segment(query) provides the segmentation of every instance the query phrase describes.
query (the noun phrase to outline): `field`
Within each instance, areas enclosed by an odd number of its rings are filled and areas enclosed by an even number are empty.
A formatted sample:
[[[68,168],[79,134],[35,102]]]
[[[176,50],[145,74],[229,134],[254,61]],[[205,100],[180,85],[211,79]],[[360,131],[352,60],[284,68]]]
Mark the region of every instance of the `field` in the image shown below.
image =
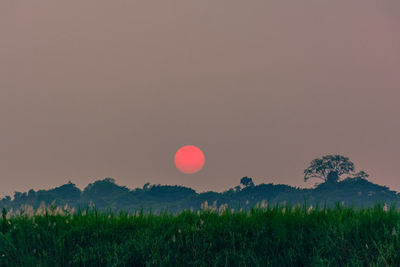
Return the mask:
[[[357,209],[345,207],[338,204],[333,208],[314,208],[306,206],[263,206],[247,211],[234,211],[221,206],[218,210],[206,206],[200,211],[183,211],[175,215],[167,212],[156,214],[138,212],[134,214],[106,212],[101,212],[92,208],[76,211],[70,211],[52,207],[37,212],[23,211],[18,215],[10,216],[4,209],[0,224],[0,266],[400,266],[400,212],[394,207],[379,205],[366,209]]]

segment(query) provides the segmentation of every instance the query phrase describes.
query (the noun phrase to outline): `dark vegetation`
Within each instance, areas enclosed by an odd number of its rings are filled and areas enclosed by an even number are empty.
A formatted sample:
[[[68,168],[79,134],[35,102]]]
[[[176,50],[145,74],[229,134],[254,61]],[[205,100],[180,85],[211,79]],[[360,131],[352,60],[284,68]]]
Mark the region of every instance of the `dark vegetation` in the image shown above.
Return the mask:
[[[305,205],[301,206],[282,205],[253,208],[248,211],[239,211],[204,209],[198,212],[182,211],[175,215],[171,213],[152,214],[140,212],[133,214],[98,211],[92,208],[72,213],[56,213],[52,207],[41,215],[27,214],[11,217],[4,212],[0,220],[0,266],[400,266],[400,212],[394,208],[377,205],[371,208],[356,209],[339,205],[332,208],[311,208]]]
[[[2,212],[0,219],[0,266],[400,266],[400,211],[395,207],[400,195],[386,187],[374,184],[367,180],[368,174],[362,171],[355,173],[353,164],[348,158],[338,155],[329,155],[313,161],[304,172],[304,179],[318,178],[323,181],[312,189],[302,189],[285,185],[263,184],[255,185],[251,177],[242,177],[239,185],[222,193],[212,192],[197,193],[192,189],[180,186],[156,185],[145,184],[142,188],[132,190],[116,184],[114,179],[108,178],[91,183],[82,191],[71,182],[53,189],[15,193],[13,199],[6,197],[1,200]]]
[[[218,206],[226,204],[231,208],[239,208],[248,209],[263,201],[273,205],[282,203],[301,204],[305,201],[309,204],[331,206],[339,202],[345,205],[353,205],[357,207],[373,206],[376,202],[385,203],[397,203],[400,199],[400,195],[386,187],[372,183],[367,180],[368,174],[363,171],[355,173],[353,163],[346,157],[338,155],[328,155],[311,161],[310,165],[304,172],[304,181],[314,177],[323,181],[312,189],[306,189],[279,184],[263,184],[255,185],[250,177],[243,177],[240,181],[240,185],[220,193],[210,191],[208,192],[198,193],[193,189],[181,186],[161,185],[151,185],[147,183],[143,187],[131,190],[126,187],[116,184],[114,179],[108,178],[91,183],[82,191],[70,182],[54,189],[24,192],[15,192],[13,200],[9,195],[0,200],[0,208],[4,207],[8,209],[18,209],[22,206],[29,205],[36,209],[43,203],[49,206],[54,200],[57,205],[63,206],[67,204],[71,207],[80,208],[92,203],[99,209],[104,209],[132,211],[140,209],[156,211],[168,210],[174,212],[184,209],[199,209],[204,202]]]

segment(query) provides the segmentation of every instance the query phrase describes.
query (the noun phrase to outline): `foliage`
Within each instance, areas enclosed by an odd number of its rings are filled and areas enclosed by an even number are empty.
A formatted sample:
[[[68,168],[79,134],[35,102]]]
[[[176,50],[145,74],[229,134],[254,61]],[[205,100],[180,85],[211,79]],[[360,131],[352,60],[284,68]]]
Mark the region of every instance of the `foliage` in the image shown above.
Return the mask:
[[[364,209],[355,209],[338,204],[331,208],[312,207],[305,204],[301,206],[279,205],[265,205],[261,208],[254,208],[248,211],[236,211],[232,213],[229,209],[219,209],[205,208],[199,212],[183,211],[176,215],[166,212],[158,215],[141,211],[135,213],[100,211],[88,208],[74,212],[52,212],[51,209],[40,215],[31,213],[10,217],[4,211],[0,223],[0,266],[400,266],[400,235],[400,213],[396,208],[379,205]]]
[[[252,180],[252,178],[250,178],[246,176],[246,177],[241,178],[240,183],[241,184],[246,187],[250,187],[255,185],[254,184]]]
[[[331,206],[336,202],[343,202],[347,205],[354,205],[358,207],[372,206],[376,202],[395,203],[400,200],[399,194],[386,187],[374,184],[360,176],[355,178],[348,178],[335,183],[323,183],[312,189],[305,189],[279,184],[263,184],[245,183],[249,185],[243,188],[235,187],[220,193],[211,191],[199,193],[188,187],[167,185],[152,185],[148,184],[143,188],[138,188],[131,190],[127,187],[116,184],[114,179],[108,178],[91,183],[82,191],[73,184],[69,183],[53,189],[36,191],[31,190],[27,193],[19,193],[14,195],[14,200],[7,196],[0,200],[0,207],[18,209],[22,206],[29,205],[36,209],[43,203],[48,206],[54,201],[56,205],[67,205],[77,208],[86,206],[90,203],[101,210],[110,209],[114,211],[124,210],[129,211],[140,209],[149,210],[158,213],[166,209],[172,212],[178,212],[183,209],[199,209],[205,201],[219,205],[226,204],[234,208],[239,207],[245,209],[249,209],[262,200],[272,204],[291,203],[301,203],[305,200],[314,205],[318,203]]]
[[[354,170],[354,164],[350,161],[348,157],[343,156],[339,155],[326,155],[321,158],[317,158],[312,161],[307,169],[304,170],[304,182],[311,178],[316,178],[321,179],[325,182],[333,183],[338,181],[342,175],[347,174],[352,174]],[[362,171],[354,175],[354,177],[367,178],[369,175]]]
[[[204,202],[228,205],[232,207],[240,207],[244,209],[251,209],[257,202],[266,201],[273,204],[288,203],[300,203],[306,200],[311,204],[323,203],[325,205],[330,206],[337,202],[342,202],[346,205],[354,205],[358,207],[372,206],[376,201],[388,203],[397,203],[400,199],[399,194],[385,187],[374,184],[366,180],[369,176],[365,171],[354,173],[354,164],[346,157],[339,155],[328,155],[313,160],[308,168],[304,171],[306,180],[312,177],[316,177],[321,179],[325,182],[320,184],[314,189],[304,189],[278,184],[263,184],[255,185],[252,178],[245,176],[240,179],[240,184],[223,192],[208,192],[198,193],[190,188],[174,185],[153,185],[146,183],[143,187],[131,190],[125,186],[118,185],[113,178],[106,178],[90,184],[82,191],[71,182],[56,188],[48,190],[40,190],[36,192],[32,189],[27,192],[15,192],[13,200],[9,195],[0,200],[0,207],[17,209],[25,205],[29,205],[36,209],[43,204],[48,205],[54,202],[58,205],[68,205],[76,208],[93,205],[100,209],[110,209],[114,211],[130,211],[138,209],[150,210],[157,212],[167,209],[174,213],[184,209],[199,209]],[[346,179],[340,180],[338,179],[345,174],[349,175]]]

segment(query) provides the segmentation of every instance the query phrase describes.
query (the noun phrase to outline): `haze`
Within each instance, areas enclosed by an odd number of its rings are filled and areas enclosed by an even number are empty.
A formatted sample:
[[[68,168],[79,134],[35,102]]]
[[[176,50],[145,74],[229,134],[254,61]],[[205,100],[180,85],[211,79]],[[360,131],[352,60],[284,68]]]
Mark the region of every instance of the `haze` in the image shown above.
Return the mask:
[[[0,8],[0,195],[11,194],[15,191],[51,188],[72,181],[82,188],[97,179],[112,177],[120,184],[133,188],[148,182],[155,184],[181,184],[201,191],[210,190],[221,191],[237,185],[242,176],[253,177],[255,183],[283,183],[296,186],[312,186],[315,181],[305,185],[302,173],[312,159],[326,154],[337,153],[350,157],[358,170],[365,169],[371,176],[371,181],[400,191],[398,169],[400,154],[400,90],[400,5],[398,0],[376,1],[240,1],[236,0],[166,1],[129,1],[125,0],[99,1],[1,0]],[[206,164],[203,170],[193,176],[178,172],[173,163],[174,152],[183,145],[197,145],[206,154]]]

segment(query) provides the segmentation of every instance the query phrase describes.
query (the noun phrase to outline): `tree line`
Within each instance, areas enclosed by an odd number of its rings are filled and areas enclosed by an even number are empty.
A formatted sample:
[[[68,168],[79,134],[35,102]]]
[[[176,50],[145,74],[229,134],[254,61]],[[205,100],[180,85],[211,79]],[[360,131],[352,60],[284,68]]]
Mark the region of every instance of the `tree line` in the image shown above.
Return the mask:
[[[191,188],[175,185],[164,185],[147,183],[141,188],[130,189],[125,186],[118,185],[113,178],[106,178],[87,185],[82,191],[71,182],[49,190],[40,190],[36,191],[32,189],[27,192],[15,192],[13,198],[7,196],[0,200],[0,208],[12,209],[18,209],[22,206],[27,205],[37,208],[41,205],[48,205],[52,203],[62,206],[66,205],[76,208],[83,208],[91,204],[100,209],[123,210],[132,211],[140,209],[156,211],[168,210],[174,212],[184,209],[200,209],[205,202],[213,206],[227,205],[232,208],[248,209],[263,201],[271,205],[286,203],[294,205],[307,203],[311,205],[331,206],[338,203],[360,207],[371,206],[377,202],[386,203],[397,203],[400,199],[400,195],[387,187],[375,184],[366,179],[370,176],[364,171],[355,172],[354,164],[346,157],[339,155],[327,155],[320,158],[314,159],[304,171],[304,181],[314,178],[323,181],[311,189],[302,188],[281,184],[264,183],[255,185],[251,177],[244,177],[240,179],[240,184],[223,192],[215,192],[211,191],[198,193]]]

